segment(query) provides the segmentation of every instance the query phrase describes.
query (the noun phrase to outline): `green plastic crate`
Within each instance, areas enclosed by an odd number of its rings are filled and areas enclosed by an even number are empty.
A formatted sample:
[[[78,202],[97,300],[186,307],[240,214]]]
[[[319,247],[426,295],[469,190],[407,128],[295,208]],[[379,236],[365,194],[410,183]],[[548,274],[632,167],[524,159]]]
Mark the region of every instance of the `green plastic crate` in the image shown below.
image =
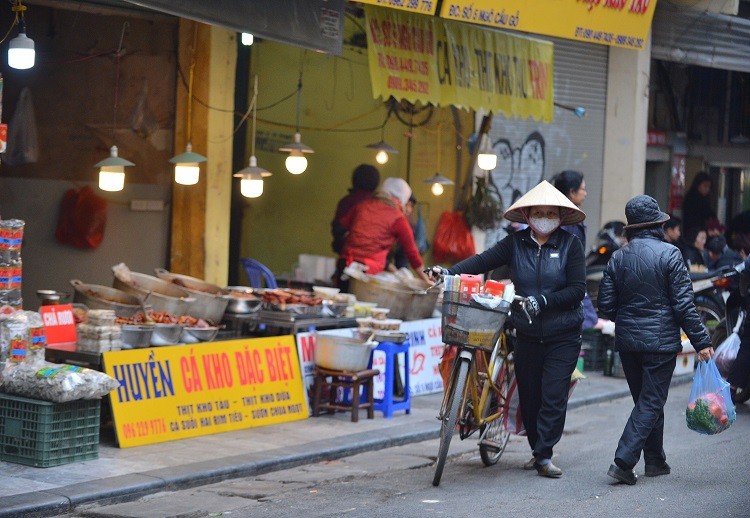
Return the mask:
[[[55,403],[4,394],[0,394],[0,460],[37,467],[50,467],[78,461],[98,459],[101,400],[82,400],[65,403]]]

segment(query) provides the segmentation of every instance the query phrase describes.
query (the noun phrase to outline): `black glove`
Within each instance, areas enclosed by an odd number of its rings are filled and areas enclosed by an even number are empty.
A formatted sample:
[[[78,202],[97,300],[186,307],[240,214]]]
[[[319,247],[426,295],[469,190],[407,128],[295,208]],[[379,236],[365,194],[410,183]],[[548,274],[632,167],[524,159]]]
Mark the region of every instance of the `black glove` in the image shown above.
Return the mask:
[[[440,266],[434,266],[424,270],[427,275],[433,280],[437,280],[444,276],[449,274],[448,270]]]
[[[540,314],[543,309],[544,305],[546,305],[544,297],[539,297],[529,296],[524,303],[525,310],[527,311],[530,316],[536,316]]]

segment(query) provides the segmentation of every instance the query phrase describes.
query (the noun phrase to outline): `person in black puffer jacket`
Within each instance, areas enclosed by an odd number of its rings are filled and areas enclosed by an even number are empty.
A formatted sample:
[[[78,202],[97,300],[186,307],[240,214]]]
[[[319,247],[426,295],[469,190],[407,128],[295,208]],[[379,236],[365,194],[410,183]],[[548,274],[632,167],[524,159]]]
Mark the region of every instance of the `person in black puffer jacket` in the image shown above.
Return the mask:
[[[553,448],[561,439],[565,421],[570,382],[581,349],[582,303],[585,291],[585,269],[583,245],[578,238],[562,229],[561,225],[574,225],[584,220],[585,214],[564,195],[548,182],[543,181],[515,202],[504,215],[505,220],[529,224],[529,228],[510,234],[487,250],[458,263],[447,270],[452,275],[464,273],[479,274],[507,265],[517,294],[527,298],[526,309],[532,317],[531,324],[516,302],[510,316],[517,335],[514,353],[519,400],[524,425],[534,457],[524,465],[524,469],[536,469],[540,476],[559,478],[563,471],[551,462]],[[432,267],[431,276],[447,272],[439,267]]]
[[[695,308],[693,290],[686,267],[679,250],[664,241],[663,223],[671,217],[660,210],[657,201],[647,195],[638,195],[627,202],[625,212],[628,224],[625,228],[629,244],[614,253],[607,266],[599,288],[598,307],[603,316],[615,321],[615,343],[635,406],[623,431],[608,475],[621,482],[634,485],[637,479],[633,469],[643,452],[646,476],[665,475],[671,473],[663,447],[664,415],[663,409],[676,363],[677,353],[682,351],[680,329],[684,330],[702,361],[714,355],[709,336]]]

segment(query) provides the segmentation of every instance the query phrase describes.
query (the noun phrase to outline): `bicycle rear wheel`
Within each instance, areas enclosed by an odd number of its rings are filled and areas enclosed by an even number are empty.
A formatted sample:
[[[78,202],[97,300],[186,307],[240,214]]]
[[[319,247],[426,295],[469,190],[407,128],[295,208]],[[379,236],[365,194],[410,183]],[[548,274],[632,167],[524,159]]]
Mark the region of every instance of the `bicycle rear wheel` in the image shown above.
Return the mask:
[[[493,399],[487,404],[483,413],[483,419],[499,411],[500,413],[495,419],[481,427],[480,434],[479,450],[481,459],[485,466],[490,466],[495,465],[503,454],[509,440],[510,434],[504,426],[504,415],[503,406],[508,397],[510,382],[510,376],[507,375],[508,369],[513,367],[509,364],[509,359],[506,357],[502,359],[501,373],[506,373],[501,379],[497,381],[497,389],[491,397]]]
[[[442,416],[440,436],[440,442],[435,471],[433,479],[433,485],[438,486],[440,482],[445,464],[449,447],[457,424],[459,410],[463,396],[469,369],[469,362],[459,357],[455,360],[460,362],[447,404],[447,413]]]

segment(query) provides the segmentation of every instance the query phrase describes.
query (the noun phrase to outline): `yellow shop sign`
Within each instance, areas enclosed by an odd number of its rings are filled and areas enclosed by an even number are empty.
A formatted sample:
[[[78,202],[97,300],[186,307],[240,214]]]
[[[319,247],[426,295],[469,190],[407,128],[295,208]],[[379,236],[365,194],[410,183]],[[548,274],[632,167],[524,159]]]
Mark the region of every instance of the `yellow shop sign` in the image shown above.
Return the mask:
[[[434,15],[436,11],[438,0],[358,0],[359,3],[374,5],[382,7],[386,7],[421,14]]]
[[[119,447],[129,447],[303,419],[309,416],[294,336],[276,336],[266,338],[244,339],[201,344],[139,349],[103,353],[105,371],[121,383],[110,397]]]
[[[412,102],[430,103],[440,106],[454,105],[458,107],[502,113],[509,117],[529,117],[547,122],[553,119],[553,43],[480,28],[433,17],[414,15],[396,10],[364,6],[367,18],[368,58],[374,98],[392,96]]]
[[[442,3],[440,15],[443,18],[489,26],[502,29],[513,30],[640,50],[645,46],[656,6],[657,0],[448,0]]]

